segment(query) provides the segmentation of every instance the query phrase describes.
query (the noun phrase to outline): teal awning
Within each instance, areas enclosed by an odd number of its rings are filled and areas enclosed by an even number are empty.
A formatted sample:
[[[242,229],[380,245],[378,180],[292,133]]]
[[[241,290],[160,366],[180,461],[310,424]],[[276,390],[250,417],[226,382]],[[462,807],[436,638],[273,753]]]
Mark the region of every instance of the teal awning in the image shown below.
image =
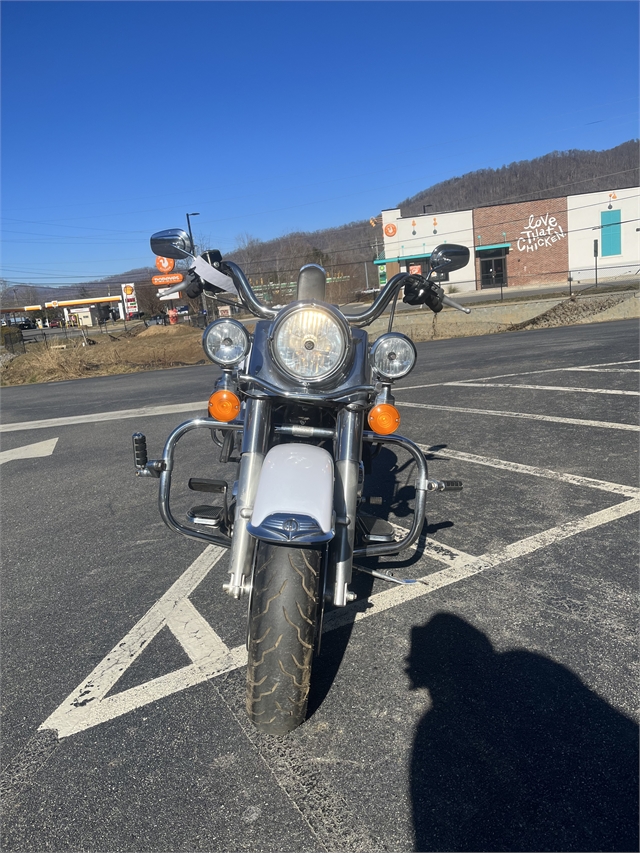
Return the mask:
[[[474,247],[476,252],[482,251],[491,250],[502,248],[510,248],[512,244],[508,243],[501,243],[503,244],[480,245]]]

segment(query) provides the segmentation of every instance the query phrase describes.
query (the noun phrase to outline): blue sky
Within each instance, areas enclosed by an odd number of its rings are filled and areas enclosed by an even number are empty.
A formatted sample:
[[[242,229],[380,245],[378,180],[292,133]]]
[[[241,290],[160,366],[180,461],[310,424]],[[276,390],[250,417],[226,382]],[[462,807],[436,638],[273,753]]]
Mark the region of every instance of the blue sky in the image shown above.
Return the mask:
[[[147,238],[154,231],[186,224],[185,213],[200,212],[192,221],[195,238],[229,253],[243,234],[265,240],[293,231],[311,231],[373,216],[436,182],[471,171],[568,149],[605,149],[638,136],[638,5],[634,2],[367,2],[86,2],[2,2],[2,276],[12,282],[47,284],[80,282],[154,263]]]

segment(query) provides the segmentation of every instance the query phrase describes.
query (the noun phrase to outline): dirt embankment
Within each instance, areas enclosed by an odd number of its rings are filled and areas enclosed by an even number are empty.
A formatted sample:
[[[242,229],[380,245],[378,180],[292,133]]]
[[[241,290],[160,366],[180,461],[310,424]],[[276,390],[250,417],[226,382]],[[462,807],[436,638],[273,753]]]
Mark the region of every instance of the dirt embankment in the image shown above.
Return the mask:
[[[569,325],[596,320],[598,315],[620,304],[625,300],[624,296],[613,295],[606,297],[597,297],[585,299],[569,299],[526,321],[510,325],[506,330],[511,331]]]
[[[65,339],[62,335],[51,336],[46,343],[26,344],[26,353],[13,358],[0,368],[1,385],[12,385],[56,381],[95,376],[120,374],[197,364],[206,362],[202,347],[202,330],[185,325],[172,326],[159,326],[141,327],[128,333],[102,334],[91,337],[92,344],[86,344],[81,336]]]

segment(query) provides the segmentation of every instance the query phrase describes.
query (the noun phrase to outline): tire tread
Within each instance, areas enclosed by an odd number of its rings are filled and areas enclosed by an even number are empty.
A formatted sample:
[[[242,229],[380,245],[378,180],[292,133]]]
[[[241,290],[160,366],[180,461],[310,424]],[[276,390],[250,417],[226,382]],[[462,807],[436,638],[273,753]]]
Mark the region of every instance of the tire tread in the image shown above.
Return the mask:
[[[318,602],[320,552],[259,543],[249,620],[250,624],[249,657],[247,673],[247,713],[254,724],[263,733],[275,735],[287,734],[305,720],[310,683]]]

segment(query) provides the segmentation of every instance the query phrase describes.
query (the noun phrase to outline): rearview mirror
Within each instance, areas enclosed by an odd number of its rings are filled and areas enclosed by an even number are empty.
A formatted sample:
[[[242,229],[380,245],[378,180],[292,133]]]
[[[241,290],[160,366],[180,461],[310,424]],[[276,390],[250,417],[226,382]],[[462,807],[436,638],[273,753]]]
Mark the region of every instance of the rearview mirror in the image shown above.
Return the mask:
[[[150,241],[151,249],[154,254],[159,256],[178,260],[193,256],[194,249],[189,236],[183,229],[176,228],[157,232],[151,236]]]
[[[430,266],[432,271],[436,272],[445,271],[449,272],[463,268],[468,264],[470,257],[470,252],[468,248],[464,246],[453,244],[440,244],[433,250],[430,260]]]

